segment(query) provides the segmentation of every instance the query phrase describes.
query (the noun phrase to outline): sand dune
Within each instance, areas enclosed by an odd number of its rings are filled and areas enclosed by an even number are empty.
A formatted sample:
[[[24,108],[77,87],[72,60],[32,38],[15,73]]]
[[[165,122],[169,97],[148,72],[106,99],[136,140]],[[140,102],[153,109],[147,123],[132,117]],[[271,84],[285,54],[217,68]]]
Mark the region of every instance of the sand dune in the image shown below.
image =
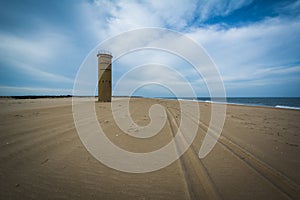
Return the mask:
[[[135,138],[123,133],[116,124],[112,116],[109,103],[95,103],[97,116],[102,128],[113,143],[126,150],[134,152],[147,152],[157,150],[173,139],[180,124],[180,118],[182,114],[190,119],[191,123],[199,124],[198,133],[193,143],[180,159],[160,170],[148,173],[136,174],[121,172],[110,168],[95,159],[85,148],[81,142],[75,128],[72,111],[71,98],[63,99],[38,99],[30,100],[0,99],[0,161],[1,199],[52,199],[56,198],[65,199],[300,199],[300,174],[298,170],[300,166],[300,134],[300,111],[281,109],[228,105],[226,121],[222,134],[214,148],[206,158],[198,159],[198,152],[206,133],[210,119],[210,103],[199,103],[201,115],[200,122],[191,111],[180,113],[179,105],[177,101],[151,99],[131,99],[130,104],[130,112],[137,124],[145,126],[150,122],[148,111],[151,105],[158,103],[165,106],[168,116],[167,121],[159,134],[147,139]],[[122,101],[125,99],[116,99],[113,101]]]

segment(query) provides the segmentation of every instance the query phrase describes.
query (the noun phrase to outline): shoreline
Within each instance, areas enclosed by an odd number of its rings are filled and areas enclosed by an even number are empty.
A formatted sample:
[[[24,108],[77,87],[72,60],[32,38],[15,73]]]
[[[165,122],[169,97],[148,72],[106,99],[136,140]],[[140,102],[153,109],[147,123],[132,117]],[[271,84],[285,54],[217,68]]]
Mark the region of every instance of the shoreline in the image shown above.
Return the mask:
[[[175,101],[173,100],[184,101],[188,101],[201,103],[220,104],[224,104],[228,106],[242,106],[256,108],[278,109],[300,111],[300,107],[289,106],[283,105],[277,105],[273,106],[269,105],[263,105],[241,103],[227,102],[221,102],[205,100],[185,99],[180,98],[176,99],[171,98],[149,97],[145,97],[135,96],[131,97],[127,96],[114,96],[111,98],[116,99],[128,98],[135,99],[147,99],[170,100]],[[2,96],[0,97],[0,101],[3,100],[7,99],[18,100],[26,100],[45,99],[53,99],[53,100],[58,99],[62,99],[83,98],[97,98],[97,96],[76,96],[66,95],[63,95],[59,96]],[[285,97],[288,99],[289,98],[295,98],[300,99],[300,97]],[[286,98],[284,97],[274,97],[275,98]],[[247,97],[243,97],[244,99],[249,98]],[[237,98],[235,97],[228,97],[231,98]],[[266,97],[267,98],[274,98],[272,97]],[[255,99],[257,97],[252,97]]]
[[[143,97],[141,98],[150,99],[168,100],[188,101],[193,102],[203,103],[218,104],[224,104],[228,106],[228,105],[237,106],[256,107],[254,108],[269,108],[274,109],[272,108],[278,109],[282,109],[293,110],[300,111],[300,107],[295,107],[280,105],[273,106],[265,105],[247,104],[239,103],[225,102],[227,103],[221,102],[205,101],[201,100],[183,99],[177,98],[179,99],[163,98],[153,98]],[[118,98],[117,96],[116,98]]]

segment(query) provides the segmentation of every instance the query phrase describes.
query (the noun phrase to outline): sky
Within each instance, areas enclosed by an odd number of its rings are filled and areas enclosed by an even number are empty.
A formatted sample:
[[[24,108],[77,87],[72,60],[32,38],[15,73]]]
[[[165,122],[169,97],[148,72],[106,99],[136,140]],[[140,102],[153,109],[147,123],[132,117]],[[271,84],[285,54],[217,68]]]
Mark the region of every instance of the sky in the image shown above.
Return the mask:
[[[77,73],[88,54],[102,42],[125,32],[147,27],[153,27],[169,29],[177,32],[191,39],[201,46],[211,58],[219,72],[224,83],[225,90],[228,97],[300,97],[300,0],[207,0],[143,1],[67,0],[40,1],[36,0],[2,0],[0,4],[0,96],[23,95],[68,95],[73,93],[73,86]],[[175,87],[181,91],[180,96],[186,96],[182,77],[174,75],[171,71],[175,70],[191,84],[197,96],[210,96],[205,83],[188,62],[166,52],[150,50],[143,50],[136,52],[129,53],[118,59],[113,60],[113,95],[129,95],[130,91],[123,90],[119,91],[115,86],[122,76],[137,66],[145,64],[142,70],[135,70],[135,74],[128,77],[128,84],[142,86],[133,94],[150,97],[172,96],[168,87]],[[147,81],[154,79],[160,84],[148,85]],[[95,54],[94,64],[97,71],[97,59]]]

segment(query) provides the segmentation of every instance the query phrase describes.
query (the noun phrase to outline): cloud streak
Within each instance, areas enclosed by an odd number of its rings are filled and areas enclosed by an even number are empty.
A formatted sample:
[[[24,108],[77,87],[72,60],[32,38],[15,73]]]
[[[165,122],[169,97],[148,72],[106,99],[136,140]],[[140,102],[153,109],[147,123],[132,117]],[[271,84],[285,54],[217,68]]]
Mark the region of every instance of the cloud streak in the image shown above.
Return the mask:
[[[226,16],[239,9],[248,5],[254,1],[252,0],[237,0],[233,1],[229,0],[211,0],[209,1],[200,1],[198,7],[199,13],[200,13],[199,17],[199,21],[202,22],[203,22],[213,17],[222,16]]]

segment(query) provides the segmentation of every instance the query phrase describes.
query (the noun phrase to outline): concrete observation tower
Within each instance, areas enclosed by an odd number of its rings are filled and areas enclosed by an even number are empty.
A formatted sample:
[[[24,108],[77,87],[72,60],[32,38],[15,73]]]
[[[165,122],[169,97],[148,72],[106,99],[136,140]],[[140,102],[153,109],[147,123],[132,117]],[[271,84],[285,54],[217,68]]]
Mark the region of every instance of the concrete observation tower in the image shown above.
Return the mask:
[[[98,101],[101,102],[111,102],[112,92],[112,56],[110,52],[101,50],[102,51],[98,51],[97,58],[98,56]]]

